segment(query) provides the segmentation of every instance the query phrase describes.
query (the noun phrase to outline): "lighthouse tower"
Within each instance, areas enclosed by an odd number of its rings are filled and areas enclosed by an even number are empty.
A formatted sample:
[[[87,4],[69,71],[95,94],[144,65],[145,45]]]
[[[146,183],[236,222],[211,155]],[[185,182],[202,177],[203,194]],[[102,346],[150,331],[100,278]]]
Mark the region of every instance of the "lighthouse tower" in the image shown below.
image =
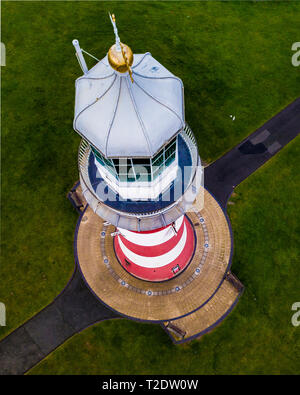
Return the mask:
[[[176,344],[190,340],[203,334],[215,327],[226,317],[236,304],[243,290],[243,286],[230,270],[233,251],[232,233],[228,217],[218,202],[203,186],[203,171],[194,135],[185,120],[183,82],[148,53],[134,54],[129,47],[120,41],[114,17],[111,16],[116,41],[108,51],[107,55],[88,71],[78,40],[73,41],[83,74],[76,82],[74,129],[82,138],[78,155],[80,182],[74,189],[83,207],[76,227],[74,243],[75,260],[85,283],[100,303],[122,316],[139,321],[159,323],[168,333]]]
[[[115,43],[109,50],[107,56],[96,64],[92,69],[88,70],[77,39],[73,41],[84,75],[76,80],[76,91],[74,129],[82,138],[79,151],[79,162],[80,182],[84,198],[93,211],[109,224],[114,226],[116,230],[112,234],[115,255],[123,269],[137,278],[153,282],[159,282],[171,279],[184,271],[192,259],[197,241],[192,223],[185,214],[193,204],[203,180],[203,173],[195,139],[192,132],[185,121],[183,83],[154,58],[150,53],[134,54],[128,46],[120,42],[114,16],[111,19],[115,34]]]

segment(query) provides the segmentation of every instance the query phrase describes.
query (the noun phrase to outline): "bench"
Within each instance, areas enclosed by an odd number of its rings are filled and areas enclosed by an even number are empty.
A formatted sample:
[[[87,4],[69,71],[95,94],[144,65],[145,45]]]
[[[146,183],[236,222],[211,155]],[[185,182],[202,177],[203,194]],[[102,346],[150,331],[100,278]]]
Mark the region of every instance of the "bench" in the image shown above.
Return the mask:
[[[175,325],[173,324],[169,321],[166,326],[165,326],[168,331],[172,332],[178,337],[181,339],[183,339],[185,337],[186,333],[187,332],[181,329]]]
[[[244,286],[240,281],[232,272],[228,272],[227,274],[226,272],[225,278],[232,286],[240,292],[244,289]]]
[[[84,206],[83,202],[80,197],[78,193],[75,191],[70,191],[68,195],[68,197],[71,202],[73,206],[77,211],[81,211],[81,207],[82,209]]]

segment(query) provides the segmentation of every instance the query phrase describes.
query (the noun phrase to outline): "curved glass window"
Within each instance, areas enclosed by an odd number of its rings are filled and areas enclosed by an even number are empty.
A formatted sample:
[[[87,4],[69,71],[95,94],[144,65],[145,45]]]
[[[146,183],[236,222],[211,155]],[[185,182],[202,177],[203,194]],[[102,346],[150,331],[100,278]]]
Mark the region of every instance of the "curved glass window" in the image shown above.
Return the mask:
[[[136,177],[136,181],[143,182],[147,182],[152,181],[151,172],[151,162],[149,158],[142,158],[140,159],[132,159],[134,170]]]
[[[165,166],[169,166],[175,159],[176,153],[176,138],[174,141],[173,139],[170,143],[166,145],[165,150]]]
[[[114,175],[114,177],[118,178],[118,176],[115,168],[112,161],[113,160],[107,159],[99,152],[95,149],[96,148],[91,147],[93,153],[94,153],[96,160],[112,174]]]
[[[176,149],[177,137],[175,137],[161,150],[152,158],[153,175],[153,179],[155,179],[164,171],[166,167],[170,166],[175,159],[176,157]]]
[[[95,148],[91,147],[97,161],[117,179],[122,182],[150,182],[156,179],[166,168],[172,164],[176,157],[177,137],[175,137],[151,159],[149,158],[133,158],[107,159],[99,152]]]
[[[126,159],[121,158],[123,159],[113,159],[113,163],[115,167],[118,177],[121,182],[134,182],[135,180],[135,176],[131,161],[131,159]]]

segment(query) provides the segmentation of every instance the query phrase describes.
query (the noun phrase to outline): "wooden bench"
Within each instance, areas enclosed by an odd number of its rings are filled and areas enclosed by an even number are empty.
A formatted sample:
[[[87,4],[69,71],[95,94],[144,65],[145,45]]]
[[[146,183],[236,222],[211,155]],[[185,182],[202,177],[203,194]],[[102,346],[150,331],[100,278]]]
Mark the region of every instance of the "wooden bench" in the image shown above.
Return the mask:
[[[235,287],[240,293],[244,288],[244,286],[240,281],[232,272],[229,272],[225,274],[225,278],[229,283],[233,285],[234,289]]]
[[[186,333],[187,332],[183,330],[178,327],[170,322],[168,322],[166,326],[165,326],[167,330],[174,333],[176,337],[180,337],[178,338],[183,339],[185,337]]]
[[[81,199],[79,195],[76,191],[70,191],[68,195],[68,198],[71,202],[73,206],[76,210],[80,212],[81,210],[84,206],[83,201]]]

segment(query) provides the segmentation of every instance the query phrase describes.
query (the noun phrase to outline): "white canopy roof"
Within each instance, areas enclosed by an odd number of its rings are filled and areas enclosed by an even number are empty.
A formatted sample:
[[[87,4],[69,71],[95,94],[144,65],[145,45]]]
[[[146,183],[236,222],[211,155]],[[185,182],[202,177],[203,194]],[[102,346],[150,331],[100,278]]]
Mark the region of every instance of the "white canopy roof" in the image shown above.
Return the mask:
[[[76,80],[76,91],[74,129],[96,148],[108,158],[119,157],[151,157],[180,130],[184,127],[184,102],[182,81],[171,73],[148,53],[144,54],[135,54],[132,68],[134,84],[131,81],[129,75],[121,74],[111,68],[106,57],[95,65],[88,73]]]

